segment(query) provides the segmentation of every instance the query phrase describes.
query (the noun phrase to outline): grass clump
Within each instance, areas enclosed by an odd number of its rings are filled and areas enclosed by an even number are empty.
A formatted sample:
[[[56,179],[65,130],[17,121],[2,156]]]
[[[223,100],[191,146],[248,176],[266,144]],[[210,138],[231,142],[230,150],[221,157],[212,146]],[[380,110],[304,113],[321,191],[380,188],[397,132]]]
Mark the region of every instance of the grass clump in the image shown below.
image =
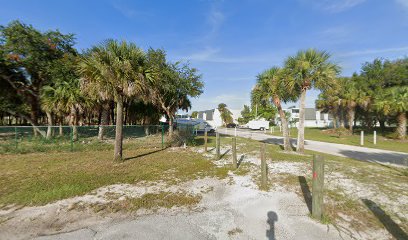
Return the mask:
[[[123,200],[110,201],[107,203],[99,203],[91,204],[90,207],[96,212],[133,212],[139,210],[139,209],[156,210],[160,208],[165,208],[169,209],[173,207],[186,207],[190,208],[199,203],[202,197],[196,194],[195,195],[182,192],[175,193],[171,192],[166,192],[162,191],[158,193],[148,193],[136,198],[132,198],[128,197]],[[85,207],[83,204],[81,207]]]

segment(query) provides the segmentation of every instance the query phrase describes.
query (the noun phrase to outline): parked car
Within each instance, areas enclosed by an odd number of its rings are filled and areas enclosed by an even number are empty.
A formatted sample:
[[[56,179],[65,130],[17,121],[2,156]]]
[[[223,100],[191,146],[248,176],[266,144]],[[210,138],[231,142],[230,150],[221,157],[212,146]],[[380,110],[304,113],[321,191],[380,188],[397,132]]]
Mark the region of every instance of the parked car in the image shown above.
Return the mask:
[[[237,127],[237,124],[233,123],[229,123],[225,126],[228,128],[233,128]]]

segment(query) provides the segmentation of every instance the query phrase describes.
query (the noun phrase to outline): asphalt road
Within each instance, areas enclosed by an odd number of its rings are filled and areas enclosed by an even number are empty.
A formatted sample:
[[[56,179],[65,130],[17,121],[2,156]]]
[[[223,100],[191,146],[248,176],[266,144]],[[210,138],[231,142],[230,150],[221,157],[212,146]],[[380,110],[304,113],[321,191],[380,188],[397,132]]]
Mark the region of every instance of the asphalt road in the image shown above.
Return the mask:
[[[322,142],[318,141],[306,140],[305,143],[305,149],[334,155],[339,156],[351,158],[359,160],[366,161],[375,162],[383,164],[388,164],[403,165],[408,166],[408,155],[407,153],[378,149],[370,148],[348,145],[332,143]],[[256,140],[273,144],[283,145],[283,137],[277,136],[268,135],[261,131],[258,131],[246,129],[237,129],[236,134],[240,137],[250,138]],[[235,129],[219,129],[220,134],[235,135]],[[292,145],[296,147],[296,140],[291,138]]]

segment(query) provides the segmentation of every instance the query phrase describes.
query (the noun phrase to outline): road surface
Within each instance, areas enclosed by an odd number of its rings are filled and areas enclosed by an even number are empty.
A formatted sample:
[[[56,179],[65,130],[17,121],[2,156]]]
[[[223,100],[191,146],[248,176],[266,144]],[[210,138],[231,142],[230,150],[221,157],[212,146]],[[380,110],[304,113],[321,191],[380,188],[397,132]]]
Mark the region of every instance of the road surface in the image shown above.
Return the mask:
[[[308,140],[305,140],[305,149],[324,153],[366,161],[375,162],[383,164],[390,164],[401,165],[408,166],[408,155],[407,153],[378,149],[355,146],[349,145],[332,143]],[[246,129],[237,129],[236,132],[237,136],[242,137],[248,138],[269,143],[283,145],[283,137],[269,135],[261,131],[257,131]],[[219,130],[220,134],[235,135],[235,129],[228,129],[224,128]],[[291,138],[292,145],[296,147],[296,140]]]

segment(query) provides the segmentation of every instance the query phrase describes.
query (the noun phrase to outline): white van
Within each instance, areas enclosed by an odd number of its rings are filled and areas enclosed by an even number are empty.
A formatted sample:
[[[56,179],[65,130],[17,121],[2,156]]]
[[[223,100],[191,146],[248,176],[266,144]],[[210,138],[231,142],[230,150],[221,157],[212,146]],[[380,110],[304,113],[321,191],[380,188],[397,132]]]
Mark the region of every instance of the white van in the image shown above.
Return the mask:
[[[269,121],[263,120],[252,120],[250,121],[249,121],[247,125],[248,125],[248,129],[249,128],[252,130],[268,130],[269,128]]]

